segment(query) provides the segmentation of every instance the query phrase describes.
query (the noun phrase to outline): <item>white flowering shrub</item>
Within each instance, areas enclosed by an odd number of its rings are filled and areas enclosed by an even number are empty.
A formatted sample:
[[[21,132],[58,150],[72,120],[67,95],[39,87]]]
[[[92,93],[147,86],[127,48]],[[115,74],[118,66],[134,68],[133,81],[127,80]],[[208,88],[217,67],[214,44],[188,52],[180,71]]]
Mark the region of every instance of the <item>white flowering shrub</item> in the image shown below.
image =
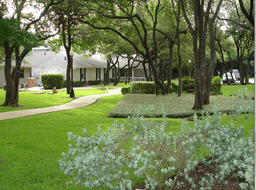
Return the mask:
[[[218,164],[219,175],[209,174],[200,181],[200,189],[211,189],[215,179],[225,184],[225,177],[232,175],[235,177],[243,178],[247,182],[240,184],[241,189],[254,189],[254,144],[252,138],[243,139],[243,127],[238,128],[233,125],[221,125],[220,120],[221,116],[217,112],[210,118],[206,113],[201,121],[194,114],[194,127],[190,128],[186,122],[182,122],[182,126],[178,135],[168,131],[171,127],[168,123],[163,110],[163,118],[161,122],[150,119],[144,118],[143,115],[150,116],[153,112],[153,106],[147,108],[147,113],[143,113],[143,109],[139,108],[135,116],[128,118],[122,125],[115,121],[108,131],[102,131],[99,125],[97,135],[89,136],[84,129],[84,136],[78,136],[72,133],[68,133],[68,139],[74,142],[69,145],[68,153],[63,153],[63,158],[59,160],[59,165],[65,174],[73,176],[74,181],[68,182],[68,184],[76,183],[78,185],[84,185],[90,188],[105,189],[132,189],[135,184],[136,178],[143,180],[147,189],[172,189],[174,186],[183,187],[183,182],[177,182],[178,178],[182,177],[194,188],[197,186],[187,173],[194,170],[198,164],[204,160],[203,156],[197,154],[200,148],[207,148]]]

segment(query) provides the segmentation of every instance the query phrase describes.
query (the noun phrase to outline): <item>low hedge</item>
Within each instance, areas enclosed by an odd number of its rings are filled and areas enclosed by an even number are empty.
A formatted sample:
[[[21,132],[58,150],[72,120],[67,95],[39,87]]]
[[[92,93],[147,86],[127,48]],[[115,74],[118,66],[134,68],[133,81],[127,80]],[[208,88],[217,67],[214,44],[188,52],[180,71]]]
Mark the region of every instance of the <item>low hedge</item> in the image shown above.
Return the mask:
[[[102,83],[102,80],[89,80],[88,83],[90,85],[97,85]]]
[[[85,85],[86,83],[86,81],[73,81],[73,87],[81,87]],[[63,87],[67,87],[67,80],[64,80]]]
[[[195,87],[195,79],[190,78],[192,77],[185,76],[184,77],[183,76],[181,80],[182,90],[187,91],[189,89],[194,89]]]
[[[45,89],[53,89],[55,86],[57,89],[61,89],[63,86],[64,79],[64,75],[62,74],[41,74],[41,80],[43,85]]]
[[[138,82],[134,82],[130,83],[130,85],[131,93],[136,94],[155,94],[155,87],[154,82],[143,82],[145,81],[141,82],[142,81]],[[177,92],[178,90],[178,84],[174,83],[171,83],[170,89],[170,93]],[[167,81],[164,83],[166,88],[167,85]],[[161,93],[161,89],[159,87],[159,93]]]
[[[222,84],[221,83],[222,79],[218,76],[214,76],[216,77],[213,77],[211,85],[211,92],[216,95],[221,94],[221,90]]]
[[[124,87],[121,89],[121,92],[124,96],[125,94],[130,92],[130,87]]]
[[[213,77],[211,84],[211,92],[216,95],[221,94],[221,89],[222,85],[221,83],[222,79],[218,76],[214,76],[216,77]],[[195,87],[195,79],[189,78],[191,77],[184,76],[181,81],[182,86],[182,90],[187,91],[189,90],[187,89],[194,89]]]

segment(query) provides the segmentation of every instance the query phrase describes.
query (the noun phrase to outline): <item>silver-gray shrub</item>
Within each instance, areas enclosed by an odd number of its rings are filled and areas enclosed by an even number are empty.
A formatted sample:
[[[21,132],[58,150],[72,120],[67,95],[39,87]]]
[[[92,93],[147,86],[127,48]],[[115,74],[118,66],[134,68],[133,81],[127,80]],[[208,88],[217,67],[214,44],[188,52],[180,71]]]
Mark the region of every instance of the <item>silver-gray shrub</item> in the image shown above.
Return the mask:
[[[176,184],[182,189],[183,183],[177,182],[178,177],[183,177],[190,183],[192,188],[196,187],[194,181],[186,174],[195,169],[199,162],[204,160],[203,155],[196,156],[200,146],[208,149],[212,156],[216,157],[215,161],[218,165],[219,175],[209,174],[200,181],[201,189],[211,189],[214,180],[218,180],[219,182],[226,183],[225,178],[231,175],[245,179],[247,183],[240,183],[241,189],[254,189],[254,145],[252,137],[246,138],[243,137],[243,127],[235,127],[233,124],[229,125],[221,125],[221,115],[216,111],[211,117],[206,113],[202,120],[198,119],[194,114],[194,127],[190,128],[186,122],[182,122],[181,131],[177,134],[167,132],[171,127],[163,111],[163,119],[160,121],[143,117],[146,113],[147,117],[153,115],[153,107],[149,106],[143,114],[143,108],[139,108],[137,112],[133,117],[129,117],[124,123],[120,124],[115,121],[108,131],[102,131],[99,125],[97,134],[90,136],[84,129],[84,136],[79,136],[69,132],[67,137],[74,143],[70,143],[68,153],[63,153],[63,159],[59,159],[59,165],[65,174],[73,176],[74,181],[68,182],[68,184],[76,183],[78,185],[84,185],[90,188],[105,189],[132,189],[134,184],[135,176],[144,180],[146,188],[153,189],[172,189]],[[240,106],[239,113],[245,112],[254,113],[251,108],[245,108]],[[236,103],[241,100],[235,99]],[[208,165],[212,161],[207,161]]]

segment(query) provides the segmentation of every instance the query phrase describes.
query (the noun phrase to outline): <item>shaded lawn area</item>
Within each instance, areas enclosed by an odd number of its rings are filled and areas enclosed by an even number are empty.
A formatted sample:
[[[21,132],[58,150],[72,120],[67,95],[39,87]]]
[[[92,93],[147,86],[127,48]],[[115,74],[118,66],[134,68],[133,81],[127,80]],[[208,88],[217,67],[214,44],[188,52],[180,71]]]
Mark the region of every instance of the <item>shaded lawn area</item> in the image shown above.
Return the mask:
[[[5,112],[9,111],[22,110],[28,109],[39,108],[54,106],[59,105],[66,103],[67,103],[73,100],[72,98],[69,98],[70,94],[66,94],[66,90],[58,90],[58,93],[54,94],[47,94],[47,92],[52,92],[52,90],[48,91],[39,91],[42,92],[46,92],[46,94],[34,94],[35,91],[23,91],[19,92],[19,103],[21,107],[16,108],[6,107],[0,106],[0,112]],[[73,92],[75,92],[75,97],[87,96],[90,95],[106,93],[108,92],[107,90],[93,89],[77,89]],[[4,104],[5,98],[5,91],[0,89],[0,105]]]
[[[62,152],[67,152],[69,143],[67,133],[72,132],[78,135],[83,135],[82,131],[83,127],[87,130],[89,135],[97,134],[98,124],[101,124],[102,131],[107,130],[116,119],[107,117],[108,114],[114,107],[124,96],[122,95],[115,95],[101,98],[94,104],[87,107],[65,111],[56,112],[13,119],[4,120],[0,120],[0,189],[20,189],[31,190],[37,189],[42,190],[71,189],[87,189],[86,187],[68,186],[64,184],[72,179],[68,176],[64,175],[59,166],[58,160],[62,158]],[[245,128],[245,135],[247,136],[249,132],[254,126],[254,119],[252,115],[251,120],[238,119],[233,122],[238,124],[242,124]],[[168,119],[169,130],[177,133],[180,129],[181,124],[179,119]],[[222,124],[227,124],[234,121],[227,120]],[[118,123],[123,123],[124,119],[118,119]],[[193,127],[193,122],[189,121],[189,126]],[[223,117],[223,121],[226,120],[227,117]],[[161,120],[160,118],[155,120]]]
[[[177,94],[171,94],[163,96],[161,95],[156,96],[151,94],[126,94],[122,101],[118,102],[118,103],[114,109],[110,111],[109,116],[112,117],[126,117],[135,113],[138,106],[140,105],[144,109],[148,107],[148,105],[152,105],[154,108],[154,117],[161,117],[161,110],[163,107],[166,113],[167,117],[176,118],[180,118],[190,116],[195,113],[199,114],[203,111],[211,113],[213,112],[214,104],[212,103],[217,102],[218,112],[224,112],[228,113],[233,110],[234,110],[233,101],[232,97],[218,96],[211,96],[210,99],[211,104],[204,106],[203,110],[192,110],[194,102],[194,94],[182,94],[181,97],[178,97]],[[245,105],[250,105],[252,101],[244,100],[243,103]]]

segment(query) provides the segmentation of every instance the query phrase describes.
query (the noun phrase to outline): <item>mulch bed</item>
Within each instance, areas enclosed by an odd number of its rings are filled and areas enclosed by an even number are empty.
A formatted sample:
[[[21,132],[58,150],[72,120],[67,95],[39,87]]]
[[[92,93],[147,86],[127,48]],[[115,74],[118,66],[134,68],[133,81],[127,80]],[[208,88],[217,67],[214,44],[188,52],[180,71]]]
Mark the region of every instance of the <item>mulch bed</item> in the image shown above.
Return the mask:
[[[200,189],[201,185],[198,183],[200,182],[202,177],[205,177],[206,179],[207,175],[206,174],[210,173],[214,175],[214,176],[218,174],[219,171],[218,170],[217,163],[214,162],[214,158],[211,158],[212,162],[208,165],[200,164],[196,167],[196,169],[192,171],[188,174],[193,180],[196,185],[196,188],[192,188],[190,184],[183,178],[180,177],[180,178],[176,181],[180,183],[182,182],[184,183],[182,187],[178,187],[177,184],[174,188],[174,190],[189,190],[193,189],[197,190]],[[225,181],[226,180],[228,182],[227,185],[226,185],[215,180],[211,189],[214,190],[241,190],[240,186],[238,185],[241,183],[248,183],[244,180],[246,179],[237,178],[233,177],[232,174],[229,176],[228,176],[223,180]],[[143,184],[137,186],[133,189],[140,189],[147,190]]]

